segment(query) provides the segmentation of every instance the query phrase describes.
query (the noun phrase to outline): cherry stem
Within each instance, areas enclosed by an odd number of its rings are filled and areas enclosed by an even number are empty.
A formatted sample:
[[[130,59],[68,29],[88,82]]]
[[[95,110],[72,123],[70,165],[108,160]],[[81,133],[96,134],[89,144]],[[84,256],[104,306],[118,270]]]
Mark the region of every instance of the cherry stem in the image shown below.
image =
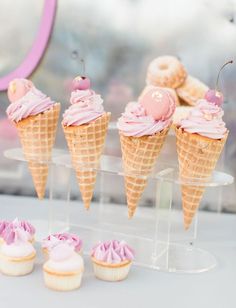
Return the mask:
[[[229,60],[231,61],[226,62],[220,69],[218,73],[217,79],[216,82],[216,90],[219,91],[219,79],[221,71],[225,68],[224,67],[228,65],[228,64],[232,64],[233,62],[233,60]]]
[[[81,62],[82,70],[82,76],[85,76],[85,63],[84,59],[81,59],[80,62]]]

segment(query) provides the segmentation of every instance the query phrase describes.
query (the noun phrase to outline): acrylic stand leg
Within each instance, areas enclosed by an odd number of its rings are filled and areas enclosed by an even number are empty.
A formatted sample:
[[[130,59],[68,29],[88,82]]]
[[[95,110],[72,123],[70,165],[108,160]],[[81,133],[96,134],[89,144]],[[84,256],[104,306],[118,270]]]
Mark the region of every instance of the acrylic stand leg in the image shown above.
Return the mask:
[[[194,221],[191,232],[193,233],[192,240],[185,243],[182,242],[172,241],[172,235],[176,232],[174,223],[172,225],[172,207],[173,183],[162,181],[164,180],[159,180],[157,183],[156,212],[156,225],[154,239],[154,247],[152,256],[153,266],[156,269],[169,272],[190,273],[197,273],[207,271],[215,267],[217,263],[215,257],[208,252],[194,246],[194,241],[197,237],[197,216]],[[171,169],[167,169],[166,172],[171,172]],[[188,232],[187,230],[182,232]]]
[[[50,165],[50,181],[49,194],[48,217],[48,234],[52,234],[52,233],[68,231],[70,227],[70,198],[71,186],[70,188],[71,182],[71,175],[72,169],[67,168],[63,168],[65,169],[64,176],[66,177],[67,175],[67,184],[65,188],[66,189],[65,194],[66,192],[66,202],[63,202],[60,209],[56,206],[56,202],[54,194],[54,190],[56,183],[56,177],[55,173],[56,169],[56,166],[52,165]],[[59,211],[60,211],[60,216],[57,217],[57,215]]]

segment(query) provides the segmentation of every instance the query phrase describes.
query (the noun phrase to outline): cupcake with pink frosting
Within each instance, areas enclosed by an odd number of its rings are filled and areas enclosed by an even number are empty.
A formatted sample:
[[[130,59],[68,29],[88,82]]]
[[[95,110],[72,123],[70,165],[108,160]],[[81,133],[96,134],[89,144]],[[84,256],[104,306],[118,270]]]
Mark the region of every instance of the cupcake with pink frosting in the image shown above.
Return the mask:
[[[48,261],[44,263],[43,267],[44,277],[44,281],[46,286],[51,289],[59,291],[69,291],[74,290],[80,287],[83,274],[84,270],[84,264],[83,260],[81,256],[75,252],[74,247],[65,242],[61,242],[51,249],[49,253],[49,257]]]
[[[27,161],[33,180],[36,191],[39,199],[44,197],[48,171],[48,163],[51,159],[51,154],[55,139],[57,126],[60,110],[60,104],[55,102],[49,97],[37,89],[30,80],[22,79],[15,79],[10,82],[8,89],[8,96],[10,103],[6,111],[8,117],[16,126],[23,150],[24,155]]]
[[[65,243],[72,247],[73,247],[74,251],[79,254],[82,255],[82,247],[83,243],[80,237],[75,234],[67,233],[58,233],[50,235],[42,241],[42,248],[45,258],[48,258],[50,252],[53,248],[62,243]]]
[[[102,280],[109,281],[119,281],[123,280],[128,276],[132,262],[134,259],[134,252],[132,248],[128,246],[128,244],[124,241],[112,240],[110,241],[100,242],[92,249],[91,254],[91,258],[93,263],[94,273],[96,277]]]
[[[129,219],[134,215],[138,203],[147,184],[147,178],[154,168],[156,161],[172,123],[172,118],[176,105],[176,101],[175,96],[167,89],[150,86],[145,89],[138,102],[132,102],[127,105],[125,111],[119,119],[117,126],[119,130],[122,154],[123,165],[125,174],[125,182]]]
[[[11,222],[5,229],[2,234],[3,242],[0,248],[0,269],[2,273],[7,275],[14,276],[20,276],[29,274],[33,270],[35,257],[36,257],[36,252],[33,246],[29,241],[29,232],[25,231],[21,226],[17,225],[12,226]]]
[[[96,169],[98,166],[103,149],[108,126],[110,118],[110,113],[105,111],[103,105],[103,100],[100,95],[90,88],[90,82],[88,78],[79,76],[74,79],[73,84],[73,90],[70,99],[70,106],[65,112],[63,116],[62,126],[71,156],[73,166],[75,170],[77,179],[79,185],[82,198],[85,208],[89,209],[93,193],[96,180]]]

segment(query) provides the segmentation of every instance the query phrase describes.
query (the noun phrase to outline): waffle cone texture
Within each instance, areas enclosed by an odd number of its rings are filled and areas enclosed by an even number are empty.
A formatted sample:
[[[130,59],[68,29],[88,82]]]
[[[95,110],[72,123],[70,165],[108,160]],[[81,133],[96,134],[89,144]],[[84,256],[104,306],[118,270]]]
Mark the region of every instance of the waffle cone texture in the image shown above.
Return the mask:
[[[76,177],[79,185],[82,198],[85,208],[89,209],[91,201],[93,194],[96,178],[97,173],[95,169],[97,168],[103,149],[107,130],[111,114],[110,113],[106,113],[94,121],[90,123],[77,126],[66,126],[62,125],[72,161],[72,165],[76,172]]]
[[[152,136],[144,136],[140,137],[128,136],[123,135],[120,130],[120,138],[122,154],[123,166],[125,174],[125,185],[127,201],[128,209],[128,215],[130,219],[134,214],[138,203],[147,184],[147,177],[151,172],[154,166],[155,166],[156,160],[164,143],[166,137],[168,133],[170,127],[168,127],[163,130],[159,132]]]
[[[218,140],[205,137],[195,134],[184,132],[181,128],[175,127],[177,142],[177,149],[179,164],[179,169],[181,180],[190,182],[200,180],[203,182],[209,178],[214,170],[221,153],[224,147],[228,134],[226,133],[225,137]],[[188,229],[198,208],[204,192],[205,186],[183,185],[181,186],[182,200],[182,204],[184,219],[184,225],[185,229]]]
[[[48,165],[49,160],[50,162],[52,150],[55,140],[57,126],[60,110],[60,104],[56,103],[52,108],[44,112],[34,116],[30,116],[16,123],[15,123],[18,133],[22,147],[24,155],[28,163],[29,170],[30,170],[37,195],[39,199],[43,199],[45,192],[49,166]]]

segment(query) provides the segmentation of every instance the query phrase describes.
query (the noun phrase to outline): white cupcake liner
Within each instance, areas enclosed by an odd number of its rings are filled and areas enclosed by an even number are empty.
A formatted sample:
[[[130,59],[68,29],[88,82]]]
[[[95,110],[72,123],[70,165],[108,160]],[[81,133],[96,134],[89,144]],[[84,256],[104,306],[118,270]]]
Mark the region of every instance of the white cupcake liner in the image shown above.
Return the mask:
[[[31,258],[29,258],[25,257],[21,259],[19,258],[16,259],[12,258],[8,258],[5,256],[0,256],[0,270],[3,274],[11,276],[21,276],[26,275],[32,272],[34,267],[35,254],[34,256],[33,254]]]
[[[82,278],[83,273],[75,273],[70,275],[62,276],[61,276],[59,272],[57,276],[57,274],[49,273],[45,270],[44,271],[44,281],[46,286],[51,289],[57,291],[71,291],[79,288],[81,284]]]
[[[128,276],[130,269],[132,263],[131,262],[115,267],[104,266],[104,264],[98,264],[98,262],[94,262],[93,260],[93,265],[94,273],[97,278],[102,280],[114,282],[124,280]]]

